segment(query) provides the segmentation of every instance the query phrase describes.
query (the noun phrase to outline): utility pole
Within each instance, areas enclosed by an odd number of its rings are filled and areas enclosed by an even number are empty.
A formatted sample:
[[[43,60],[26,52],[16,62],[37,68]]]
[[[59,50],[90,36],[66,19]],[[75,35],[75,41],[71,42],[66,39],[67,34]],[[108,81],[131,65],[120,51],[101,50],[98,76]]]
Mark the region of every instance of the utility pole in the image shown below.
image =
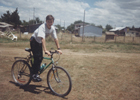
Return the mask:
[[[61,26],[61,18],[60,20],[60,28]]]
[[[34,26],[35,14],[35,8],[33,8],[33,24]]]
[[[64,34],[65,32],[65,19],[64,21]]]
[[[85,11],[84,9],[84,13],[83,22],[83,32],[82,37],[82,41],[84,41],[84,29],[85,17]]]

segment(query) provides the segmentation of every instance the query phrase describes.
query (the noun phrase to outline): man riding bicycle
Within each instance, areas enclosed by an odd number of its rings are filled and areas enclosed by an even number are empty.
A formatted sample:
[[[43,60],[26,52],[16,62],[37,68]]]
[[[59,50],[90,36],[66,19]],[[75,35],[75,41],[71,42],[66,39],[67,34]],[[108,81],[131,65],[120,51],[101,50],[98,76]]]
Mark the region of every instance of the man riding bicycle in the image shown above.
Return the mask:
[[[30,39],[30,44],[33,55],[34,61],[32,67],[33,65],[33,80],[37,82],[39,82],[43,80],[39,77],[38,72],[40,68],[41,63],[43,58],[43,51],[44,49],[44,52],[48,54],[49,57],[51,55],[49,51],[46,48],[45,38],[49,36],[50,34],[52,37],[52,39],[53,37],[58,50],[57,51],[61,54],[62,54],[62,50],[61,52],[60,47],[58,39],[56,33],[55,27],[53,25],[54,21],[54,17],[52,15],[48,15],[46,18],[46,23],[41,24],[34,32],[31,38]],[[42,49],[43,46],[43,50]]]

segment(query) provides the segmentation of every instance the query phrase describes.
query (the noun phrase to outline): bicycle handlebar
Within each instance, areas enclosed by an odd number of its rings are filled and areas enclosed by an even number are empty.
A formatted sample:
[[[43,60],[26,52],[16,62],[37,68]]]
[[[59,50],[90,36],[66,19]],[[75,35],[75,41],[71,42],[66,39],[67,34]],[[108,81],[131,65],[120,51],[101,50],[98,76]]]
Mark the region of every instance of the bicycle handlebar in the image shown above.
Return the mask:
[[[56,49],[53,53],[53,51],[48,51],[51,53],[51,57],[54,53],[60,54],[59,53]],[[46,52],[45,54],[47,54]]]

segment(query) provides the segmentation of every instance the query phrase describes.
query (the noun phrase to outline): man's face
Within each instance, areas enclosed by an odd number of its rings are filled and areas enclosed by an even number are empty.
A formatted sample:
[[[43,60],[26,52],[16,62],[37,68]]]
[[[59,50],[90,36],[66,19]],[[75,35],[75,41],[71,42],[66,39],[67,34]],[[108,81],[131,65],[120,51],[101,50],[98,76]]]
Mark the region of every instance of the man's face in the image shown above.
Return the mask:
[[[50,29],[54,22],[53,20],[47,20],[46,23],[47,23],[47,27]]]

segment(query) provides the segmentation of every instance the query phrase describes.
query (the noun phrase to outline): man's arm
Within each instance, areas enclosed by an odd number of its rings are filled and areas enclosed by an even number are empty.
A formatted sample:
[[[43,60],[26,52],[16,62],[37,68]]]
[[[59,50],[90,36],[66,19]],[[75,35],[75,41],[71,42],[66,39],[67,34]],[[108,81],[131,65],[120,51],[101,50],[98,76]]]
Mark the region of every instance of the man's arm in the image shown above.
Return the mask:
[[[58,50],[57,51],[61,54],[62,54],[62,50],[61,52],[60,47],[58,39],[54,39],[56,45]]]
[[[42,39],[42,44],[44,52],[48,54],[48,56],[52,55],[50,53],[46,48],[46,43],[44,38],[40,38]]]
[[[55,43],[57,47],[57,49],[60,49],[60,47],[58,39],[54,39]]]

